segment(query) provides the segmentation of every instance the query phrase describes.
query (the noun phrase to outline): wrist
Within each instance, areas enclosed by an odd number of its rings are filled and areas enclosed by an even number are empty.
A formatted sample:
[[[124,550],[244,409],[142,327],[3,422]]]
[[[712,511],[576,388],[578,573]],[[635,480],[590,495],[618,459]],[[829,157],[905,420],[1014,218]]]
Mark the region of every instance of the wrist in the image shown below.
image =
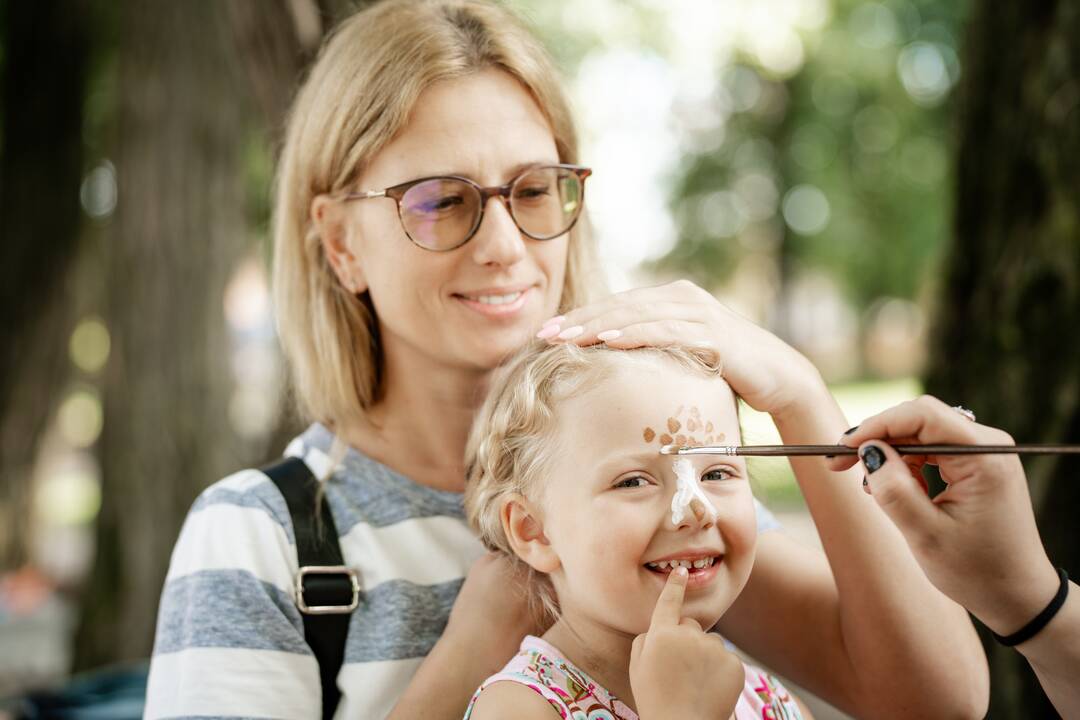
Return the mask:
[[[521,643],[527,632],[511,632],[504,628],[504,632],[494,633],[479,629],[475,632],[461,631],[451,632],[449,626],[432,649],[432,654],[437,654],[456,664],[464,671],[482,674],[481,680],[501,670],[519,649]],[[469,658],[469,662],[463,663],[461,658]]]
[[[998,636],[1009,636],[1024,627],[1043,611],[1055,596],[1060,588],[1060,580],[1057,570],[1050,563],[1048,559],[1044,559],[1030,578],[1008,582],[997,592],[988,598],[993,604],[973,614]]]
[[[782,434],[787,430],[803,427],[817,427],[824,422],[838,425],[837,435],[847,427],[842,412],[817,369],[811,366],[808,370],[787,381],[788,386],[792,388],[791,396],[783,402],[770,409],[769,413],[778,429]],[[833,442],[837,439],[831,436],[828,442]]]

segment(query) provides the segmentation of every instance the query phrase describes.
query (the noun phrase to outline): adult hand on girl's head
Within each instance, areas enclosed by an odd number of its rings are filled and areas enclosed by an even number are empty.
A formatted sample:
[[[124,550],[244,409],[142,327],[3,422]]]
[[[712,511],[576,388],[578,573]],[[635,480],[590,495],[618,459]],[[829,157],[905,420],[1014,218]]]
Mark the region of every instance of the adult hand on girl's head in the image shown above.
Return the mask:
[[[648,631],[634,639],[630,667],[630,680],[638,715],[644,720],[660,718],[727,718],[732,714],[745,683],[745,671],[739,658],[727,650],[719,636],[706,633],[696,621],[681,615],[688,575],[686,569],[678,568],[671,572],[657,602]]]
[[[1017,455],[980,455],[900,456],[890,445],[913,443],[932,444],[1013,444],[1012,438],[1001,430],[975,423],[936,398],[924,396],[875,415],[841,438],[843,445],[858,446],[872,496],[902,532],[916,558],[933,584],[1001,635],[1012,633],[1036,615],[1055,594],[1059,581],[1040,540],[1022,466]],[[920,472],[926,463],[936,464],[948,488],[931,500]],[[829,461],[834,470],[846,469],[858,461],[851,456],[841,456]]]
[[[604,342],[610,347],[623,349],[680,344],[701,346],[716,352],[722,361],[723,375],[734,391],[755,409],[775,415],[784,413],[812,394],[815,388],[826,391],[819,373],[807,359],[777,337],[721,304],[709,293],[686,279],[664,285],[626,291],[569,312],[544,326],[538,336],[552,342],[573,342],[582,346]]]
[[[470,663],[486,665],[488,675],[498,671],[517,651],[522,640],[528,634],[541,635],[546,628],[537,624],[530,609],[524,573],[502,553],[489,552],[474,561],[451,610],[446,630],[439,642],[452,644],[466,654],[461,656],[470,658]]]

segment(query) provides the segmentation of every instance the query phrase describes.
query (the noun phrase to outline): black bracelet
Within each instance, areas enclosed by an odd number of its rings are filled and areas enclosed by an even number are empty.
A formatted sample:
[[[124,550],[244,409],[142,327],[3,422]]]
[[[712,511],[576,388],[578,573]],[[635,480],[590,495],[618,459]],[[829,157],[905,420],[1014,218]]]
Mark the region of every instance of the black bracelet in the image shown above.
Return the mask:
[[[1055,596],[1046,607],[1033,620],[1017,631],[1007,636],[1001,636],[991,631],[996,641],[1005,646],[1011,647],[1026,641],[1033,637],[1046,626],[1063,606],[1067,596],[1069,587],[1068,576],[1065,570],[1059,567],[1057,571],[1060,578],[1060,586]]]

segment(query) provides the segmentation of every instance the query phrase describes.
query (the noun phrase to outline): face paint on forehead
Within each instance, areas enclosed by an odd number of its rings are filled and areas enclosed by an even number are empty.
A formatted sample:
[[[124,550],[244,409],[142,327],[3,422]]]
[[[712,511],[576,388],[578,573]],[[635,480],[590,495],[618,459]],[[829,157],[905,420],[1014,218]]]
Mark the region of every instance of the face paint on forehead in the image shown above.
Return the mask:
[[[664,422],[655,426],[646,426],[642,431],[642,436],[645,443],[650,445],[655,439],[660,446],[673,444],[683,446],[696,446],[718,444],[722,443],[726,437],[724,433],[716,431],[714,422],[701,417],[700,409],[696,406],[687,407],[680,405],[672,415],[668,416]]]

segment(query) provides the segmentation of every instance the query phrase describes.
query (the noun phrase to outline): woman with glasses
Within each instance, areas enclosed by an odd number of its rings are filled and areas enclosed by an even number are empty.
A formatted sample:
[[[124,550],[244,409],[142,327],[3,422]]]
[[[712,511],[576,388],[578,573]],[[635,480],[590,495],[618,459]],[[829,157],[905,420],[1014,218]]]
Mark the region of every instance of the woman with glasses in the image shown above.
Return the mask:
[[[469,532],[462,509],[464,443],[493,367],[538,335],[549,342],[606,343],[618,347],[697,342],[714,347],[724,360],[726,380],[751,406],[772,413],[786,442],[833,442],[846,423],[814,368],[789,346],[722,307],[707,293],[685,282],[606,297],[583,210],[590,170],[578,164],[576,135],[553,64],[537,41],[503,7],[480,0],[385,0],[343,22],[324,46],[292,108],[276,183],[274,285],[277,320],[300,410],[314,424],[288,447],[322,482],[345,562],[358,581],[357,606],[348,617],[337,717],[457,718],[480,681],[503,666],[527,633],[537,633],[516,580]],[[718,630],[774,670],[853,713],[884,717],[981,716],[987,697],[985,660],[965,614],[931,587],[899,537],[853,476],[830,474],[820,459],[792,463],[824,541],[825,554],[798,546],[779,532],[764,532],[750,582]],[[302,600],[293,589],[299,571],[294,527],[283,495],[263,473],[248,469],[211,486],[195,503],[178,540],[162,597],[148,692],[147,717],[320,717],[320,668],[305,641]],[[759,505],[759,529],[776,525]],[[709,683],[709,667],[684,681]]]

